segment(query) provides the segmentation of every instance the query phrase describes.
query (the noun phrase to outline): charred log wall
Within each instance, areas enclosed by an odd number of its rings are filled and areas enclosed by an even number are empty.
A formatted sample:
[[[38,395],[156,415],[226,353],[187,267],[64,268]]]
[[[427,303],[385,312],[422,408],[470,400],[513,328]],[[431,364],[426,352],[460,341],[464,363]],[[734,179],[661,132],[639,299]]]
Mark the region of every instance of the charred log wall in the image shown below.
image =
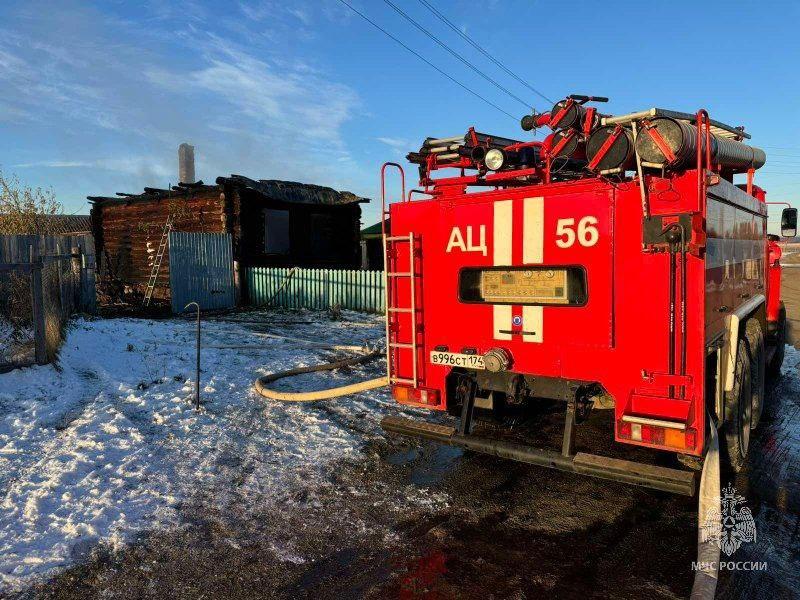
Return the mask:
[[[356,203],[336,205],[308,204],[283,202],[241,190],[239,229],[240,254],[244,266],[296,266],[308,268],[358,268],[360,264],[360,206]],[[270,253],[266,251],[267,209],[289,211],[289,250],[285,253]]]
[[[173,214],[173,230],[178,231],[217,233],[226,232],[227,220],[224,198],[217,188],[174,197],[138,198],[127,201],[117,201],[96,203],[92,210],[99,274],[107,284],[115,284],[123,288],[125,292],[143,292],[147,284],[168,215]],[[155,298],[169,299],[169,253],[166,252],[159,271]]]

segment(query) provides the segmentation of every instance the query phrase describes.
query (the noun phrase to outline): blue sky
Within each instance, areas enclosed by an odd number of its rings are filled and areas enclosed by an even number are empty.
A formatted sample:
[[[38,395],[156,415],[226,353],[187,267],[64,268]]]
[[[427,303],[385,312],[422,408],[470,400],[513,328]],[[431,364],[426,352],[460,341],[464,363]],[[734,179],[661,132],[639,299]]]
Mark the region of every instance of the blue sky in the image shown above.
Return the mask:
[[[52,187],[68,212],[86,212],[85,196],[139,191],[144,186],[165,186],[177,180],[177,145],[185,140],[196,146],[198,177],[208,182],[226,173],[312,182],[378,199],[380,163],[401,158],[425,137],[462,134],[469,125],[503,136],[527,139],[514,120],[463,91],[334,0],[274,0],[238,3],[189,0],[136,2],[63,0],[48,2],[28,0],[0,5],[0,167],[29,185]],[[797,34],[798,3],[699,2],[572,2],[567,5],[517,0],[429,0],[444,14],[514,71],[551,99],[575,92],[609,96],[608,112],[627,112],[657,106],[689,111],[705,106],[719,120],[745,126],[769,157],[756,179],[769,190],[769,200],[793,200],[800,195],[800,45]],[[522,116],[526,107],[496,89],[428,39],[381,0],[350,0],[355,6],[437,65],[511,114]],[[539,110],[550,106],[486,60],[434,17],[418,0],[393,1],[475,64]],[[378,208],[365,207],[365,225],[375,221]]]

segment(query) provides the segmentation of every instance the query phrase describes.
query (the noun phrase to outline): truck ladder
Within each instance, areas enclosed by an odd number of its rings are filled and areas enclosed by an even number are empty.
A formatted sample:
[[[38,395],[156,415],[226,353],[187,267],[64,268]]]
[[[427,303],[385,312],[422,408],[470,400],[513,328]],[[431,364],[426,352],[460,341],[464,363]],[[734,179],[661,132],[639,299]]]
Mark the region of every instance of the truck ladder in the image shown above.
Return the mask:
[[[419,349],[417,325],[418,306],[416,294],[417,275],[416,264],[415,237],[413,233],[400,236],[384,236],[386,307],[387,372],[390,383],[410,384],[416,387],[419,379],[418,372]],[[397,286],[397,281],[402,278],[409,278],[409,303],[405,306],[393,303]],[[412,374],[411,378],[399,376],[397,356],[402,351],[410,351],[412,358]],[[402,341],[398,339],[399,318],[401,314],[410,314],[411,341]],[[408,244],[408,271],[397,271],[398,246],[402,244]]]
[[[173,215],[171,212],[163,227],[162,234],[154,261],[152,267],[143,302],[143,306],[149,306],[152,299],[157,280],[164,254],[168,245],[169,234],[173,226]]]

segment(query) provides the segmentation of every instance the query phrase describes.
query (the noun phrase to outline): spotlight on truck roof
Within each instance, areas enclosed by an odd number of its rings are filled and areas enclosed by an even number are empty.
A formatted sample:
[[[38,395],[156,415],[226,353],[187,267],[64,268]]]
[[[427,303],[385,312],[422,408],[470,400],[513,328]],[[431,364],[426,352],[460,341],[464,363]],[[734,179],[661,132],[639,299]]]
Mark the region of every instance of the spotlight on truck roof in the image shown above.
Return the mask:
[[[490,170],[496,171],[502,168],[506,159],[504,152],[496,147],[487,151],[485,155],[484,162],[487,168]]]

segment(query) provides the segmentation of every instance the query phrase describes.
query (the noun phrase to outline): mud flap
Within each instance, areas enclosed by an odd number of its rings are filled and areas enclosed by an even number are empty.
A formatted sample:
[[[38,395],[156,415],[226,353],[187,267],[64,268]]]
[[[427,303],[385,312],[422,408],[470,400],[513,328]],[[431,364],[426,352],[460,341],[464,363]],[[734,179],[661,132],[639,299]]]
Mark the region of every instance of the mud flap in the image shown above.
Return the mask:
[[[714,598],[718,581],[719,570],[720,548],[714,540],[708,538],[705,526],[710,516],[719,510],[721,493],[719,438],[713,419],[709,415],[710,429],[710,440],[704,463],[699,487],[698,524],[698,551],[697,555],[698,567],[695,577],[691,594],[691,600],[710,600]]]

